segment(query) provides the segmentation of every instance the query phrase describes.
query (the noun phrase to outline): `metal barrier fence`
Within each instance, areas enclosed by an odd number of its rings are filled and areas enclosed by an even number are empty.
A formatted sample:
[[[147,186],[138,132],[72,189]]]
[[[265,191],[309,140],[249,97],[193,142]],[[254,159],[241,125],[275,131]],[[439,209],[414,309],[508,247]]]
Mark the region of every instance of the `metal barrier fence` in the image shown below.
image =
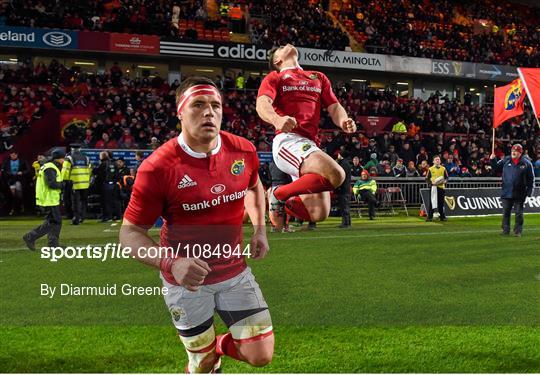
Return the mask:
[[[377,183],[378,188],[382,188],[399,187],[401,190],[406,201],[406,206],[420,206],[422,203],[420,192],[420,188],[427,188],[428,186],[424,178],[405,178],[383,177],[376,177],[375,180]],[[485,178],[450,178],[446,185],[449,188],[494,188],[501,187],[501,178],[483,177]],[[538,177],[535,181],[535,186],[540,188],[540,180]],[[353,178],[353,185],[356,180],[359,178]]]

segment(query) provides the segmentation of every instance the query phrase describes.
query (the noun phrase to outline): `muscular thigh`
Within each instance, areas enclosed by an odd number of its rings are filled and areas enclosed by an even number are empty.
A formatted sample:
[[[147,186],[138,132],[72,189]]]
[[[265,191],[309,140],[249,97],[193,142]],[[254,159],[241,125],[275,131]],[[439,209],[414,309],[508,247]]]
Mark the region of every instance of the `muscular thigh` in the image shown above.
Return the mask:
[[[332,173],[341,168],[338,163],[327,154],[320,150],[312,153],[303,161],[300,171],[302,175],[309,173],[314,173],[322,175],[327,176]]]
[[[322,193],[300,195],[301,199],[309,213],[312,218],[323,217],[327,217],[329,214],[331,206],[330,192],[320,192]]]
[[[223,321],[229,328],[234,338],[238,340],[243,340],[271,332],[272,330],[272,324],[268,307],[259,286],[254,277],[249,267],[238,276],[221,284],[218,291],[215,296],[215,300],[217,311]]]
[[[221,315],[221,311],[241,311],[248,310],[267,309],[268,306],[263,296],[262,292],[249,267],[247,267],[242,273],[226,281],[210,286],[216,291],[215,298],[215,302],[216,308]],[[228,318],[224,318],[225,323],[234,322],[236,319],[229,320]]]

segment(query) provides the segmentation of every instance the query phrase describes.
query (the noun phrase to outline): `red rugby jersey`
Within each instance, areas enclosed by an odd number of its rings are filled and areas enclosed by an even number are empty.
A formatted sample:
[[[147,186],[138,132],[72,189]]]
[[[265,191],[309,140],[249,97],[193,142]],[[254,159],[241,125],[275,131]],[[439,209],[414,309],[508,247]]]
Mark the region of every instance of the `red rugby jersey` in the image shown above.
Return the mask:
[[[314,141],[318,144],[318,132],[320,119],[321,109],[338,102],[337,98],[333,92],[330,81],[323,73],[315,71],[306,71],[298,67],[284,69],[279,72],[273,71],[264,78],[258,91],[258,96],[265,95],[273,99],[273,107],[277,114],[281,116],[289,116],[294,117],[297,121],[298,125],[292,132],[298,134]],[[276,134],[281,133],[277,130]]]
[[[164,221],[160,237],[160,245],[180,249],[179,256],[186,257],[188,248],[197,257],[197,246],[211,245],[212,251],[229,249],[227,245],[234,249],[238,245],[242,251],[242,223],[244,211],[244,198],[248,188],[253,186],[257,183],[259,163],[255,147],[246,139],[224,132],[220,132],[218,145],[210,156],[195,152],[186,145],[181,135],[169,141],[155,151],[143,162],[138,170],[131,198],[124,217],[137,226],[152,226],[161,215]],[[246,264],[243,256],[227,256],[222,255],[202,259],[207,261],[212,271],[205,279],[204,284],[212,284],[234,277],[245,269]],[[169,282],[171,275],[164,275]]]

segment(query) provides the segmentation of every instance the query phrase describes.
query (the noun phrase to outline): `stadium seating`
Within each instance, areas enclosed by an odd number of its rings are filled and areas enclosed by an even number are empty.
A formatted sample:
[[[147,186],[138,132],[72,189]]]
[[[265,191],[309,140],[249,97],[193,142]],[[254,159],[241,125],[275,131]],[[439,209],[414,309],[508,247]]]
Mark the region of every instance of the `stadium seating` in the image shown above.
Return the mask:
[[[80,140],[88,147],[101,146],[102,133],[107,133],[110,139],[104,146],[110,144],[124,148],[148,148],[157,145],[150,140],[155,136],[158,145],[178,134],[174,92],[179,83],[168,84],[158,77],[153,79],[122,76],[118,79],[111,79],[111,74],[86,75],[53,61],[49,66],[40,64],[32,70],[28,62],[22,63],[17,71],[0,67],[0,119],[2,123],[2,144],[24,133],[32,123],[46,114],[49,109],[89,110],[95,113],[89,128]],[[398,156],[404,159],[405,165],[412,159],[420,170],[420,149],[424,147],[429,157],[439,152],[445,159],[451,155],[474,176],[490,176],[489,161],[491,119],[492,107],[466,104],[435,94],[426,100],[399,98],[393,92],[370,88],[356,89],[337,81],[334,90],[347,111],[354,116],[368,115],[394,117],[402,120],[411,128],[414,123],[421,133],[411,134],[367,134],[363,131],[353,136],[336,132],[328,115],[324,113],[321,147],[332,156],[339,149],[348,157],[359,156],[365,165],[373,152],[381,162],[388,161],[393,164],[396,158],[388,148],[392,144]],[[256,90],[261,80],[250,75],[246,81],[247,90],[234,90],[234,77],[226,77],[222,83],[225,88],[223,129],[247,138],[255,144],[259,151],[269,151],[274,133],[273,128],[260,120],[255,110]],[[498,136],[507,140],[520,140],[533,159],[540,146],[535,144],[538,129],[534,126],[531,112],[527,111],[525,115],[500,127]],[[387,173],[381,169],[373,174]]]
[[[323,2],[325,8],[314,0],[288,1],[267,0],[244,3],[243,7],[255,15],[248,28],[251,41],[256,44],[272,45],[292,43],[298,46],[337,50],[343,50],[351,45],[349,35],[369,52],[453,60],[535,67],[540,67],[540,31],[538,27],[539,9],[502,1],[486,0],[468,2],[461,0],[409,2],[387,0],[375,1],[356,0]],[[203,2],[194,0],[182,2],[179,6],[172,0],[160,1],[154,0],[114,2],[66,2],[56,5],[52,2],[41,2],[29,7],[24,0],[14,0],[3,5],[6,25],[78,29],[149,34],[186,39],[198,39],[224,42],[229,40],[231,20],[228,14],[213,14],[211,18]],[[347,33],[343,32],[328,13],[329,9]],[[54,13],[60,17],[49,17]]]
[[[262,14],[270,15],[269,22],[254,21],[251,25],[251,40],[253,44],[274,45],[283,45],[289,43],[299,46],[333,50],[343,50],[350,45],[349,38],[333,21],[322,7],[310,1],[283,1],[272,0],[264,2]]]
[[[176,37],[186,39],[196,39],[220,41],[226,40],[230,30],[225,19],[218,15],[212,19],[209,18],[201,1],[184,1],[178,6],[176,2],[169,0],[164,1],[150,0],[139,1],[81,2],[64,2],[57,4],[53,2],[41,2],[27,6],[26,2],[22,0],[14,0],[6,3],[4,11],[6,24],[12,26],[24,26],[58,28],[139,34],[145,34]],[[58,17],[50,17],[55,13]]]
[[[372,1],[350,0],[336,3],[332,10],[334,14],[357,41],[364,45],[368,52],[465,61],[535,67],[540,66],[540,42],[538,24],[540,13],[539,9],[504,1],[485,0],[470,2],[457,0],[412,2],[387,0],[381,1]]]

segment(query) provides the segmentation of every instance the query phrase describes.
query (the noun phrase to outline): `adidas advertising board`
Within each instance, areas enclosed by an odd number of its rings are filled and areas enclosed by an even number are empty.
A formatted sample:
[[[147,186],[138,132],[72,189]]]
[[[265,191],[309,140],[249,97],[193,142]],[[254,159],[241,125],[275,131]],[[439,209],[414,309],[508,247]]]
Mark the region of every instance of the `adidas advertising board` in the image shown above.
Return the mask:
[[[470,188],[458,189],[448,188],[445,192],[445,212],[446,216],[474,216],[497,215],[502,215],[502,203],[500,198],[501,188]],[[540,213],[540,188],[535,188],[532,197],[528,197],[523,208],[525,213]],[[423,203],[427,208],[430,198],[430,189],[421,189],[420,191]]]
[[[259,62],[266,62],[268,58],[268,54],[271,48],[247,44],[186,43],[174,41],[161,41],[160,48],[160,53],[165,54],[189,56],[196,57],[205,56],[228,60],[232,59],[239,60]],[[353,69],[382,71],[386,70],[386,56],[377,54],[370,54],[339,51],[331,51],[319,49],[305,48],[298,47],[299,63],[306,66],[319,67],[329,67]]]

